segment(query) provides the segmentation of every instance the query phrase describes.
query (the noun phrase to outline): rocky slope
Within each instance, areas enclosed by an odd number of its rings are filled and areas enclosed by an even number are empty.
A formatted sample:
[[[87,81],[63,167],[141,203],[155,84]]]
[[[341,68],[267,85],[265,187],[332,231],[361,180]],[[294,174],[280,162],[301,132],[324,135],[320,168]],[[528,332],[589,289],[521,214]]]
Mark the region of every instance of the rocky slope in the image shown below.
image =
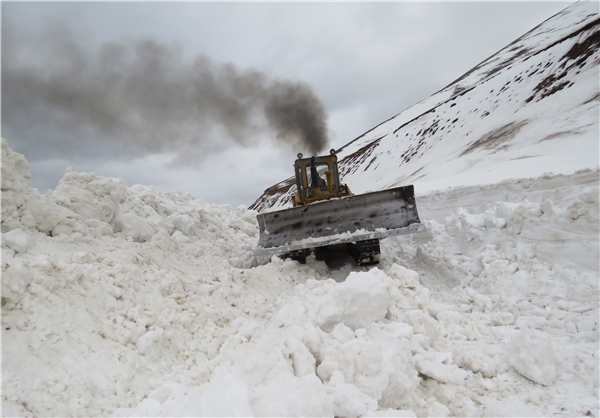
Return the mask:
[[[514,178],[540,175],[547,172],[566,173],[598,166],[598,102],[600,98],[598,79],[600,35],[599,5],[593,1],[574,4],[541,24],[481,63],[440,91],[368,131],[338,150],[342,178],[356,194],[414,183],[417,194],[446,187],[494,183],[508,177]],[[262,210],[289,207],[295,189],[293,179],[289,178],[270,187],[251,205],[252,209]],[[590,150],[585,159],[570,152],[573,147],[583,147]]]

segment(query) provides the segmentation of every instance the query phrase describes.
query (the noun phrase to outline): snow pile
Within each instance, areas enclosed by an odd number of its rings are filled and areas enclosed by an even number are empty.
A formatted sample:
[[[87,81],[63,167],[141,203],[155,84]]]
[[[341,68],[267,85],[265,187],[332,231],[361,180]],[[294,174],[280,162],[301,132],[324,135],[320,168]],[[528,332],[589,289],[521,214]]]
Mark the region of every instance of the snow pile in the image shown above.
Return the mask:
[[[441,306],[429,305],[428,310],[445,331],[447,339],[438,348],[447,347],[453,354],[457,365],[492,380],[482,383],[492,398],[504,398],[516,382],[513,371],[538,384],[555,388],[536,395],[535,401],[528,400],[526,409],[518,390],[513,405],[498,403],[492,408],[497,415],[531,415],[567,414],[555,405],[561,405],[567,409],[578,403],[588,404],[595,417],[598,413],[598,290],[599,251],[598,242],[598,170],[585,170],[571,176],[544,176],[534,179],[510,180],[494,186],[465,188],[432,193],[419,199],[421,217],[427,219],[430,237],[415,237],[413,243],[392,239],[384,242],[388,252],[398,254],[386,262],[401,262],[421,273],[421,283],[433,289]],[[538,409],[544,401],[552,405],[549,409]],[[525,192],[520,196],[511,189],[522,188]],[[452,208],[459,200],[463,207]],[[444,303],[453,304],[452,308],[442,307]],[[494,198],[481,199],[485,194]]]
[[[258,416],[284,415],[289,416],[358,416],[370,411],[374,413],[378,408],[398,408],[410,401],[419,381],[412,356],[410,338],[413,334],[412,327],[406,324],[391,323],[386,325],[382,322],[394,307],[393,300],[401,296],[393,279],[376,269],[369,272],[353,273],[344,284],[330,280],[323,281],[311,280],[297,286],[293,297],[268,322],[239,318],[230,323],[211,346],[209,355],[218,354],[214,362],[216,377],[201,390],[190,391],[173,381],[165,382],[134,410],[116,411],[125,415],[133,413],[152,416],[183,415],[201,415],[212,409],[212,404],[227,405],[226,414],[235,411],[249,411]],[[204,391],[220,395],[209,400],[197,395]],[[221,392],[224,382],[235,387],[239,390]],[[360,316],[360,307],[368,311]],[[387,293],[395,290],[396,298]],[[178,391],[171,391],[171,387],[178,387]]]
[[[12,153],[3,138],[2,143],[2,183],[1,187],[2,195],[2,233],[17,229],[37,231],[50,235],[59,235],[61,231],[76,231],[88,235],[91,229],[100,226],[100,222],[88,222],[81,216],[63,207],[56,204],[51,200],[42,197],[37,190],[29,188],[30,173],[28,163],[21,154]]]
[[[162,194],[144,186],[127,187],[123,181],[68,170],[57,189],[43,196],[29,187],[27,162],[2,142],[2,269],[3,415],[184,416],[361,416],[598,415],[598,171],[508,181],[495,185],[438,191],[418,198],[419,211],[429,230],[425,233],[382,240],[382,264],[368,270],[347,265],[335,270],[311,256],[305,265],[277,258],[251,258],[249,254],[259,240],[255,212],[242,207],[216,206],[177,192]]]
[[[257,302],[248,299],[237,308],[231,305],[241,290],[228,273],[233,265],[250,266],[249,250],[255,245],[257,231],[255,214],[242,208],[235,211],[227,206],[213,206],[181,193],[171,193],[165,196],[143,187],[127,188],[123,181],[67,171],[57,190],[44,196],[28,186],[29,174],[24,158],[11,151],[3,139],[2,171],[3,231],[2,283],[4,395],[4,410],[18,415],[32,409],[37,414],[75,415],[80,414],[96,415],[109,414],[119,406],[143,397],[149,377],[159,375],[181,361],[193,362],[197,355],[196,346],[211,340],[225,324],[239,316],[242,309],[250,310]],[[291,284],[273,287],[274,294]],[[105,397],[115,395],[115,403],[107,402]],[[258,288],[264,278],[254,281]],[[182,340],[189,348],[181,347]]]

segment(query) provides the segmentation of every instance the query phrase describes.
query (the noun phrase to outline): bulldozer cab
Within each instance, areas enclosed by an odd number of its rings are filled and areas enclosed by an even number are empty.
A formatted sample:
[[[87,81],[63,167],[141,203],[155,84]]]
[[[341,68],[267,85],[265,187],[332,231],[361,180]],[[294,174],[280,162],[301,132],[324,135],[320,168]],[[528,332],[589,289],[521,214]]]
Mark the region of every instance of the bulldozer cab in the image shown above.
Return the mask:
[[[302,154],[298,154],[298,159],[294,162],[297,190],[293,202],[294,206],[300,206],[316,202],[317,201],[352,195],[352,194],[346,185],[340,183],[337,156],[332,148],[330,155],[320,156],[313,156],[309,158],[302,158]]]

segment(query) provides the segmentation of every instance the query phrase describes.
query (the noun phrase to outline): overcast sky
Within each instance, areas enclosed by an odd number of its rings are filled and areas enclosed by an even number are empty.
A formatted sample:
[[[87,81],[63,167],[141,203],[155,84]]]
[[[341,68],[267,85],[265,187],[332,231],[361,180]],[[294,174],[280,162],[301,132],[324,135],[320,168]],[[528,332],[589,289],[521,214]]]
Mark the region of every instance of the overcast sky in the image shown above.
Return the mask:
[[[454,3],[406,2],[384,3],[176,3],[2,2],[2,134],[12,149],[25,155],[32,171],[31,185],[43,193],[56,187],[66,168],[124,179],[129,186],[139,183],[162,191],[181,190],[212,203],[249,206],[264,189],[292,175],[292,164],[298,151],[307,154],[341,147],[372,127],[433,94],[494,53],[570,4],[556,2]]]

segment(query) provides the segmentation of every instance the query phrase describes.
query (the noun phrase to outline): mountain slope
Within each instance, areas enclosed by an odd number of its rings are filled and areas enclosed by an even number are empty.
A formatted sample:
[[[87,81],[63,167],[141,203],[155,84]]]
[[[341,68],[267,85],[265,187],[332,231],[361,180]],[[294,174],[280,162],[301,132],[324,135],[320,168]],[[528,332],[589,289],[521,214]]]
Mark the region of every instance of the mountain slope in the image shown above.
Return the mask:
[[[600,36],[600,21],[597,3],[576,3],[538,26],[477,66],[440,91],[370,130],[338,150],[342,178],[357,194],[413,183],[417,193],[457,186],[495,183],[507,178],[531,177],[547,173],[571,173],[584,168],[598,167],[598,103],[600,99],[598,76]],[[295,188],[291,177],[267,189],[250,208],[260,210],[289,207]],[[573,147],[588,150],[583,153],[571,153]]]

